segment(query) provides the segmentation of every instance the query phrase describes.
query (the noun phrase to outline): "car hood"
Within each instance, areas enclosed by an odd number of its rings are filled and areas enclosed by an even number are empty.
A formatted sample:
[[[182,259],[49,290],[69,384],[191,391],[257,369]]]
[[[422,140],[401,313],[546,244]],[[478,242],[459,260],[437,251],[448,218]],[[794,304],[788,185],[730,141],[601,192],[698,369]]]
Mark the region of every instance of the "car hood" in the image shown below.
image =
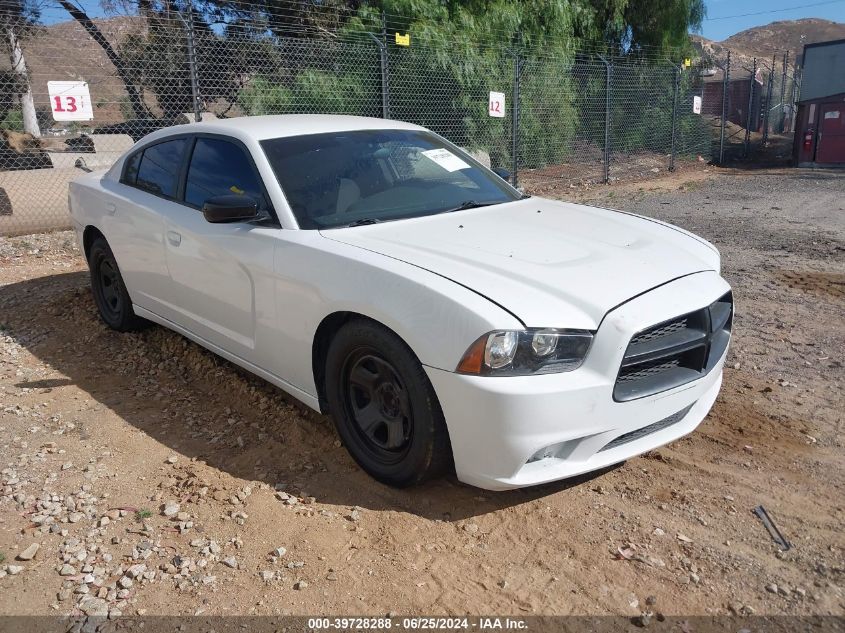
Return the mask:
[[[606,313],[622,303],[657,286],[686,275],[719,268],[719,254],[708,242],[672,225],[623,212],[537,198],[529,198],[507,204],[372,225],[321,231],[325,237],[409,263],[450,279],[482,295],[514,314],[527,327],[596,329]]]

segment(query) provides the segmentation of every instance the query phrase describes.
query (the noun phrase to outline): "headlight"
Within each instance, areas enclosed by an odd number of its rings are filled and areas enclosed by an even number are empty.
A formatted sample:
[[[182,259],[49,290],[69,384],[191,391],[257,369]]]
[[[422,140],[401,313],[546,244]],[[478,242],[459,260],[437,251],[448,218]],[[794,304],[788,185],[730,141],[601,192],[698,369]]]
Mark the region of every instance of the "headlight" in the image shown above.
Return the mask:
[[[572,371],[581,365],[590,347],[593,337],[593,332],[582,330],[567,330],[548,328],[517,331],[511,330],[491,332],[482,336],[471,345],[464,355],[457,368],[458,373],[481,375],[504,376],[542,374]]]

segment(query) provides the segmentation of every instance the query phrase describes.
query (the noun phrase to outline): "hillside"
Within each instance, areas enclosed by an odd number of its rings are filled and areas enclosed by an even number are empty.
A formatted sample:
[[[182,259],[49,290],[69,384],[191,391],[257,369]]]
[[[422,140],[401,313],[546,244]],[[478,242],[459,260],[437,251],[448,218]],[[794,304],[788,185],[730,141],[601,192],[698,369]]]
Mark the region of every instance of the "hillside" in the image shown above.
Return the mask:
[[[723,59],[729,49],[734,60],[750,66],[751,59],[756,57],[771,61],[773,53],[780,59],[785,51],[789,51],[790,59],[794,60],[801,55],[805,44],[841,39],[845,39],[845,23],[837,22],[815,18],[806,18],[797,20],[778,21],[742,31],[720,42],[713,41],[696,35],[692,36],[694,44],[704,54],[709,54],[718,59]]]

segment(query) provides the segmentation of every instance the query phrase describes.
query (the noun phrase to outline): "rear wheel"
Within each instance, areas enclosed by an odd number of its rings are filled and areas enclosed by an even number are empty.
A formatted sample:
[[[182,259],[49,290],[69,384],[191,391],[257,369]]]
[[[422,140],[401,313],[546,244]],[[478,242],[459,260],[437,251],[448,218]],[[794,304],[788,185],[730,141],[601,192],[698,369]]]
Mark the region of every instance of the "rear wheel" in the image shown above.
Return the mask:
[[[336,335],[329,348],[326,369],[327,396],[338,433],[355,461],[370,475],[386,484],[401,487],[412,485],[445,472],[451,464],[451,449],[443,415],[433,389],[420,363],[402,340],[385,328],[371,321],[361,320],[348,323]]]
[[[93,296],[102,320],[111,328],[122,332],[138,330],[150,323],[133,312],[132,304],[113,254],[108,244],[104,238],[100,237],[95,239],[90,248],[88,258]]]

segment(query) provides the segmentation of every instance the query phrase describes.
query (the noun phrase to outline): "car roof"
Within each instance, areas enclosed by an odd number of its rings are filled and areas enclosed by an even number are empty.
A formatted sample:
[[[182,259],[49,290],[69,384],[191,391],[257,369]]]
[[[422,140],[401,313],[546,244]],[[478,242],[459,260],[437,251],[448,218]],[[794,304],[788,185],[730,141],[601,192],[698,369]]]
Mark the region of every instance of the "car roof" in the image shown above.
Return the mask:
[[[289,114],[278,115],[249,116],[210,120],[169,127],[157,132],[156,136],[170,135],[176,133],[220,133],[242,138],[247,137],[257,140],[313,134],[361,130],[386,129],[403,129],[422,130],[422,127],[404,122],[385,119],[342,115]]]

